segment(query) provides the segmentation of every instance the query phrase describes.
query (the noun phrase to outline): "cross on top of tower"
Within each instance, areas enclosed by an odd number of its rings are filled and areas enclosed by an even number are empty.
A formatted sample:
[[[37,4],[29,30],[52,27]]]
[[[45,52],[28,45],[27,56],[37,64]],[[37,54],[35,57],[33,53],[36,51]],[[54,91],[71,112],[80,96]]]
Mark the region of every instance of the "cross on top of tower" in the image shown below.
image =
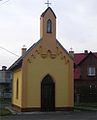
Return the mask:
[[[48,6],[52,4],[49,2],[49,0],[46,1],[48,2],[44,3],[47,4],[47,7],[50,7]]]

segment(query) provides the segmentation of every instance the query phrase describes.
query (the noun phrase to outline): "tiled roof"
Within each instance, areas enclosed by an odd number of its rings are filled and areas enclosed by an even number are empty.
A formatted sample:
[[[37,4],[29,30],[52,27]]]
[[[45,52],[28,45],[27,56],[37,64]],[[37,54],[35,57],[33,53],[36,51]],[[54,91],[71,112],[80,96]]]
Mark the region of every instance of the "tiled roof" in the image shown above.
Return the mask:
[[[9,67],[9,70],[12,70],[18,66],[22,65],[23,57],[24,59],[26,55],[39,43],[40,43],[41,39],[36,43],[34,44],[27,50],[23,56],[22,56]],[[56,41],[59,45],[66,53],[67,55],[68,53],[68,56],[72,59],[73,59],[69,54],[67,51],[60,43],[57,39]]]
[[[86,56],[86,54],[84,53],[77,53],[75,54],[74,55],[74,62],[77,66]]]
[[[49,9],[50,9],[55,17],[56,19],[56,16],[52,9],[49,7],[42,13],[41,17],[45,17],[44,16]]]
[[[62,45],[58,40],[56,40],[59,45],[63,50],[63,52],[64,50],[66,54],[73,60],[73,58],[68,52]]]
[[[74,62],[77,66],[82,60],[84,60],[89,53],[75,53],[74,56]],[[96,52],[94,53],[90,52],[93,54],[97,57],[97,53]]]
[[[8,70],[11,70],[22,64],[23,59],[35,46],[42,40],[40,39],[39,41],[34,44],[26,51],[24,55],[23,55],[10,66]]]
[[[88,53],[75,53],[74,56],[74,61],[75,65],[77,65],[81,62],[91,53],[97,57],[97,52],[94,53],[90,52]],[[78,67],[76,68],[75,66],[74,71],[74,79],[80,79],[80,68]]]

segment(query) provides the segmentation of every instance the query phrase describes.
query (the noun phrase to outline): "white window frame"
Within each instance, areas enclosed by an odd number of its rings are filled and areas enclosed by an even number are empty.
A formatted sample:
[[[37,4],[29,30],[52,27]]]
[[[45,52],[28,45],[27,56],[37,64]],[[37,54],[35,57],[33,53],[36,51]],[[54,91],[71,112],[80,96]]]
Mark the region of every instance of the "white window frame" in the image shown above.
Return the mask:
[[[95,67],[88,67],[88,76],[95,76],[96,74],[96,72]]]

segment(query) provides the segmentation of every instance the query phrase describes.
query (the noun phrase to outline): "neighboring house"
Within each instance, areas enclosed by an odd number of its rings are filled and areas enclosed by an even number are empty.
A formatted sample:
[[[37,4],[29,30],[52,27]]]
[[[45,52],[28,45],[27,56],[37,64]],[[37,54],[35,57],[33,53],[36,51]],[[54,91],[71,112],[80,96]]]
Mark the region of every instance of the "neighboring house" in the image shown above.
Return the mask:
[[[6,69],[7,67],[6,66],[2,66],[2,70],[0,70],[0,98],[11,98],[11,92],[12,90],[11,91],[12,80],[12,76],[11,72]]]
[[[74,101],[73,96],[74,92],[73,91],[73,59],[66,50],[59,42],[56,38],[56,16],[52,9],[49,6],[42,14],[40,18],[40,40],[29,48],[26,52],[25,49],[21,49],[23,50],[23,55],[8,69],[12,71],[13,77],[12,86],[12,103],[14,107],[16,110],[25,111],[44,111],[63,110],[72,109],[74,105]]]
[[[89,54],[87,50],[86,49],[84,53],[75,53],[74,56],[74,81],[75,95],[75,99],[79,96],[81,102],[85,101],[86,102],[97,102],[97,53],[89,52]]]

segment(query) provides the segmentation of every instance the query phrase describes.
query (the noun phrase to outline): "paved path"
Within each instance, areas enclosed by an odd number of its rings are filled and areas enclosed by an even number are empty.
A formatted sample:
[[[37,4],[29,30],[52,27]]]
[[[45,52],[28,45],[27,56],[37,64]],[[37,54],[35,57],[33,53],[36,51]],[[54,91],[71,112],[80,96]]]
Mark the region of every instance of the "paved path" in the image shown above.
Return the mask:
[[[97,120],[97,112],[90,112],[80,111],[82,112],[78,111],[74,111],[76,112],[63,112],[49,113],[37,113],[29,114],[31,113],[27,114],[24,114],[16,115],[7,116],[3,117],[5,116],[1,117],[1,119],[0,120]]]

